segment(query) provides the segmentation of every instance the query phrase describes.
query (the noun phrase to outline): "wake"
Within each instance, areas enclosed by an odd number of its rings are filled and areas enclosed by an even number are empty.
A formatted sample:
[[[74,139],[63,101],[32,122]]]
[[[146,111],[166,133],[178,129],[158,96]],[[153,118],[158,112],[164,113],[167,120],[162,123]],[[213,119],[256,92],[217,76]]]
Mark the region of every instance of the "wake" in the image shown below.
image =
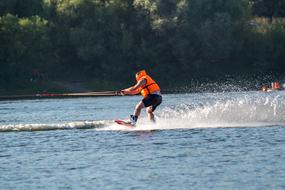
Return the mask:
[[[55,130],[78,129],[94,129],[100,131],[146,131],[159,130],[182,129],[202,128],[253,127],[276,126],[285,126],[285,99],[284,92],[269,93],[249,92],[243,93],[229,93],[225,94],[221,93],[205,94],[190,94],[185,96],[183,100],[181,100],[182,103],[166,106],[159,109],[156,114],[156,123],[149,122],[145,116],[140,118],[135,128],[126,127],[114,123],[114,118],[110,118],[109,120],[89,121],[72,121],[64,123],[46,124],[26,124],[4,125],[0,126],[0,132],[23,131],[38,131]]]
[[[107,126],[113,121],[109,121],[104,120],[100,121],[79,121],[62,123],[46,124],[20,124],[8,125],[4,125],[0,126],[0,132],[4,132],[29,131],[39,131],[58,130],[77,129],[87,129],[98,128],[106,126]]]

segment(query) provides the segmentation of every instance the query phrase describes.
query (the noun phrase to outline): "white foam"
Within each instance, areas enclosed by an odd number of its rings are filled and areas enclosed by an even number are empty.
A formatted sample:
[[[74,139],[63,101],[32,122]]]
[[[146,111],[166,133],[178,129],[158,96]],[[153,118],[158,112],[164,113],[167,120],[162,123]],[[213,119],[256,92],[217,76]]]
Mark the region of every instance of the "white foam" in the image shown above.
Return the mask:
[[[64,123],[46,124],[26,124],[6,125],[0,126],[0,131],[32,131],[45,130],[94,128],[98,130],[143,131],[156,130],[162,130],[186,128],[201,128],[224,127],[248,127],[271,126],[276,125],[285,126],[285,97],[284,92],[268,93],[247,92],[243,93],[229,93],[225,94],[221,93],[205,94],[194,94],[183,96],[178,96],[176,97],[184,99],[174,105],[168,104],[168,106],[161,106],[156,113],[157,121],[155,124],[149,122],[145,116],[140,117],[136,127],[134,128],[125,127],[117,124],[112,120],[92,121],[76,121]]]
[[[132,129],[125,127],[116,125],[112,125],[105,127],[99,130],[157,130],[189,128],[206,128],[229,127],[253,127],[272,126],[276,125],[285,126],[285,96],[283,96],[278,93],[267,94],[253,93],[247,93],[243,94],[239,94],[235,98],[234,94],[227,94],[227,97],[222,94],[211,94],[214,96],[209,95],[208,102],[203,99],[199,102],[197,99],[192,102],[187,102],[177,105],[165,107],[157,113],[157,122],[154,124],[148,122],[146,118],[140,118],[136,128]],[[185,100],[189,101],[189,99]]]
[[[97,128],[102,127],[107,125],[111,122],[109,121],[103,120],[101,121],[79,121],[63,123],[45,124],[22,124],[8,125],[4,125],[0,126],[0,132],[19,131],[37,131],[50,130],[69,129],[78,129]]]

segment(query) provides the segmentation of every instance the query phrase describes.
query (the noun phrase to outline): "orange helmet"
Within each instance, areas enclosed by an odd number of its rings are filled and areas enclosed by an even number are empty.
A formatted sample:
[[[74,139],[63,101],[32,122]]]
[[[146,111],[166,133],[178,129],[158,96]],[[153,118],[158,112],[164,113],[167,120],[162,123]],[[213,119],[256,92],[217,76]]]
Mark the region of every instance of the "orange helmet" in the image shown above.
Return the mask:
[[[138,81],[143,77],[147,75],[146,71],[144,70],[142,70],[136,73],[136,80]]]

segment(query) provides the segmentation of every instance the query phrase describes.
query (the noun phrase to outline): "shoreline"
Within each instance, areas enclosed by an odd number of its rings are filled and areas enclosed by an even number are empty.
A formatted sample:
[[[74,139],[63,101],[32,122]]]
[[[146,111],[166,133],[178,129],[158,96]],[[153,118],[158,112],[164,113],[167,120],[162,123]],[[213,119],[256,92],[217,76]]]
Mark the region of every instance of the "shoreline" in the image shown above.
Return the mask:
[[[0,101],[13,100],[24,100],[41,99],[45,99],[62,98],[71,98],[90,97],[94,97],[113,96],[119,96],[119,95],[108,93],[110,94],[106,93],[102,92],[103,93],[97,92],[93,92],[95,93],[86,92],[88,93],[67,93],[59,94],[51,93],[37,94],[19,95],[14,95],[0,96]]]

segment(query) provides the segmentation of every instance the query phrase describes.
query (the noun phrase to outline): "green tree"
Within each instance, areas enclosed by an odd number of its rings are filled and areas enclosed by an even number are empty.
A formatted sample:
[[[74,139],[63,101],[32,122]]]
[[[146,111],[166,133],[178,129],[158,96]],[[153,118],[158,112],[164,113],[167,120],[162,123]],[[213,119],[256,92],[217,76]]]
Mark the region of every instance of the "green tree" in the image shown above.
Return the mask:
[[[37,15],[41,15],[43,12],[42,1],[40,0],[1,0],[0,5],[0,15],[5,15],[3,14],[9,13],[15,15],[16,15],[19,17],[29,17]]]
[[[19,80],[23,82],[28,80],[31,74],[33,69],[38,68],[45,70],[49,55],[49,39],[47,33],[48,22],[44,20],[37,16],[34,16],[30,18],[19,18],[10,14],[7,14],[0,18],[0,64],[1,70],[0,75],[6,85],[20,83]]]
[[[274,17],[285,17],[285,0],[251,0],[253,14],[257,16],[259,16],[268,17],[272,19]]]
[[[233,60],[238,53],[242,46],[239,33],[243,32],[242,28],[246,23],[248,16],[248,5],[247,1],[223,0],[189,0],[183,11],[179,14],[178,21],[178,31],[171,41],[173,41],[175,45],[175,55],[179,58],[181,66],[179,68],[183,70],[187,70],[192,71],[193,75],[220,75],[221,72],[225,72],[231,70],[228,68],[235,66],[234,62],[238,62],[238,60]],[[192,76],[188,74],[188,78]]]

